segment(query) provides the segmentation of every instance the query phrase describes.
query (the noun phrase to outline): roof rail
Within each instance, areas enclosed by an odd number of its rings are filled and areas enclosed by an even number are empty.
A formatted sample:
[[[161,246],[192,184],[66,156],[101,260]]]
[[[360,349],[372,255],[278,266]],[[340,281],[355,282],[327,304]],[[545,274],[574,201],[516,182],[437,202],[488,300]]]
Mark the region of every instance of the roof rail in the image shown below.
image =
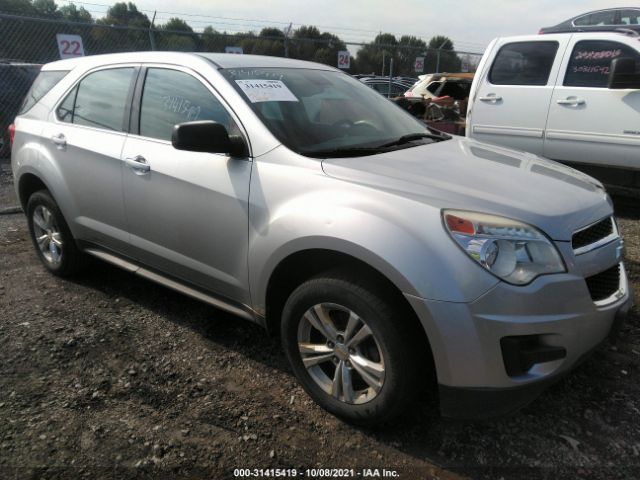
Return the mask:
[[[627,36],[636,37],[640,37],[640,33],[636,30],[625,28],[617,28],[615,31],[625,35]]]

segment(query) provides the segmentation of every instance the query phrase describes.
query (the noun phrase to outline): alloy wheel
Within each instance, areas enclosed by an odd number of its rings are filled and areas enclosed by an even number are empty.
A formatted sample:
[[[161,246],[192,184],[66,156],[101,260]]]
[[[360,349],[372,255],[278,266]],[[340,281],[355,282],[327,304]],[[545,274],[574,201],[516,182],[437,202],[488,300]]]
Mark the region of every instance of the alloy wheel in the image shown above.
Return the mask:
[[[61,233],[54,216],[48,208],[42,205],[38,205],[34,210],[32,215],[34,237],[39,249],[46,261],[53,265],[58,265],[62,261],[63,249],[63,245]]]
[[[311,378],[324,392],[342,402],[349,404],[361,404],[371,401],[378,395],[384,384],[385,378],[385,362],[382,350],[374,334],[366,321],[348,308],[334,303],[319,303],[308,309],[300,320],[298,328],[298,347],[303,364]]]

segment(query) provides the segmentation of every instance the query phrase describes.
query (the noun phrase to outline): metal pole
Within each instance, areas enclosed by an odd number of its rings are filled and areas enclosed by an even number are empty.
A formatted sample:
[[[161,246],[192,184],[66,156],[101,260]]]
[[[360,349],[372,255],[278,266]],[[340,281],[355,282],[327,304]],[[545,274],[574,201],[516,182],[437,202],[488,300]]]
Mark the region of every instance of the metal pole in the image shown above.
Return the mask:
[[[445,40],[438,48],[437,53],[437,57],[436,72],[434,73],[440,73],[439,68],[440,70],[440,62],[441,50],[447,42],[447,40]]]
[[[153,17],[149,28],[149,34],[151,49],[153,51],[157,50],[156,49],[155,39],[153,33],[153,29],[157,11],[154,11]]]
[[[284,43],[284,54],[287,59],[289,56],[289,38],[291,31],[292,27],[292,23],[290,23],[290,24],[284,31],[285,36]]]
[[[392,56],[390,60],[389,77],[389,87],[387,97],[389,98],[391,95],[391,88],[393,69],[393,58]]]
[[[384,76],[385,66],[385,50],[383,50],[383,56],[382,69],[381,76]]]

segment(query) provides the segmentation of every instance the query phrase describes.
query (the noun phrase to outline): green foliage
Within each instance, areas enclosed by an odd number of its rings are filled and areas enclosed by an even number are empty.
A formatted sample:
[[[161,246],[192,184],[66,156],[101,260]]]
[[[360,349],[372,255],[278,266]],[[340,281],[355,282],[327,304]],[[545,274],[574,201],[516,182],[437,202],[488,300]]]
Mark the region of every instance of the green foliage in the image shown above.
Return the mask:
[[[157,48],[161,50],[190,51],[196,51],[200,43],[198,35],[194,34],[192,28],[182,19],[174,17],[169,19],[166,23],[159,28],[160,32],[154,33]],[[176,33],[177,32],[184,32],[184,34]]]
[[[316,26],[302,26],[294,31],[290,44],[290,57],[305,60],[336,66],[337,62],[338,52],[342,50],[346,50],[346,44],[338,37],[328,32],[321,32]]]
[[[425,59],[425,73],[438,72],[459,72],[461,67],[461,60],[454,51],[454,45],[451,39],[445,36],[438,35],[431,38],[428,45],[429,51]],[[440,59],[438,63],[438,50]]]
[[[30,0],[0,0],[0,12],[10,14],[29,16],[38,16],[38,13],[33,4]]]
[[[83,7],[77,8],[75,4],[69,4],[64,6],[60,7],[59,11],[61,14],[63,19],[67,21],[82,23],[93,23],[93,19],[90,13]]]
[[[150,21],[146,14],[139,11],[134,3],[118,2],[108,9],[107,14],[103,19],[99,19],[97,23],[108,25],[128,26],[142,28],[149,28],[151,22]]]
[[[347,50],[345,42],[337,36],[311,25],[302,26],[292,32],[273,27],[263,28],[259,33],[249,32],[229,34],[217,31],[209,25],[202,33],[196,33],[186,20],[175,17],[158,27],[151,28],[149,17],[132,2],[116,2],[109,8],[103,18],[95,19],[84,7],[69,3],[58,8],[55,0],[0,0],[0,12],[27,17],[41,17],[77,23],[77,26],[66,23],[40,23],[6,19],[1,21],[6,38],[19,38],[19,42],[0,42],[0,57],[35,62],[53,61],[59,56],[55,39],[56,33],[75,34],[82,36],[86,54],[147,50],[152,48],[151,36],[157,49],[166,50],[224,52],[226,46],[241,46],[244,53],[277,56],[285,56],[337,66],[338,51]],[[356,58],[352,58],[350,73],[382,73],[389,74],[390,60],[393,59],[393,75],[414,75],[415,57],[425,56],[425,73],[436,71],[438,51],[440,49],[439,71],[459,71],[461,62],[453,49],[453,42],[445,36],[434,36],[427,44],[418,37],[405,35],[399,38],[390,33],[380,33],[373,41],[361,47]]]

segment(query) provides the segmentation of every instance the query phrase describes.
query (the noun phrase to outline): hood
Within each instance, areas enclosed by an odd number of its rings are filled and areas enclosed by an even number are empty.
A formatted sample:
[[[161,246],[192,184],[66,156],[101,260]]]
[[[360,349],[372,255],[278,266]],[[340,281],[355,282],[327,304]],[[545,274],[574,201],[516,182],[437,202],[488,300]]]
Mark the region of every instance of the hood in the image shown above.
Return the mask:
[[[555,241],[570,241],[574,231],[612,214],[612,205],[600,182],[567,166],[527,153],[486,144],[461,137],[454,137],[450,140],[363,157],[326,159],[322,162],[324,172],[329,176],[415,199],[436,208],[450,208],[488,213],[516,219],[540,228]]]

